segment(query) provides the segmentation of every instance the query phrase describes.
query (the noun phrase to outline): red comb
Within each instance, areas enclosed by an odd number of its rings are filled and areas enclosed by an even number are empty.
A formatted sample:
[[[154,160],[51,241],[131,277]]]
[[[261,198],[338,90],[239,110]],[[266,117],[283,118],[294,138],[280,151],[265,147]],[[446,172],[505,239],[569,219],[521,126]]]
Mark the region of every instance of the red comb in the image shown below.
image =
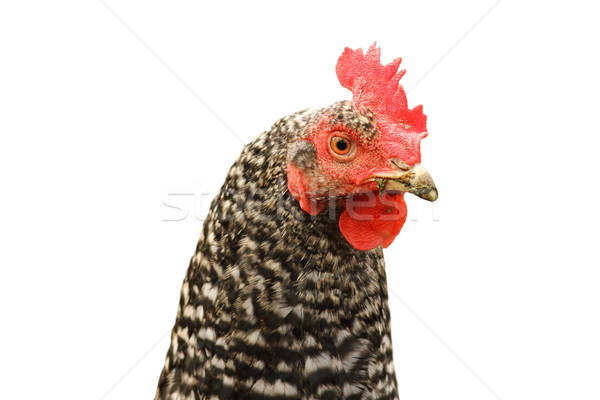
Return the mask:
[[[412,143],[412,147],[416,147],[405,156],[405,162],[420,162],[419,141],[427,135],[426,118],[422,111],[421,105],[409,110],[405,92],[399,82],[406,71],[402,70],[398,71],[401,61],[401,57],[384,66],[380,62],[381,51],[374,42],[365,55],[360,48],[356,50],[346,48],[338,60],[336,68],[337,75],[342,86],[352,91],[354,108],[360,109],[369,109],[376,117],[381,130],[406,144]]]

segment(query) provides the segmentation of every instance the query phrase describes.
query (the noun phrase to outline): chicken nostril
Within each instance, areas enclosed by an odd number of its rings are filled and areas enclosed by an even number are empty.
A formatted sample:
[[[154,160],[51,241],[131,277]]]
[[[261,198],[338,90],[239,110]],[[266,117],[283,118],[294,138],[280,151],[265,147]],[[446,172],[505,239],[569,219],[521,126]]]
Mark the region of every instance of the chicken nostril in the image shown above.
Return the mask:
[[[405,162],[398,158],[391,158],[390,161],[393,165],[399,169],[405,171],[407,171],[411,168]]]

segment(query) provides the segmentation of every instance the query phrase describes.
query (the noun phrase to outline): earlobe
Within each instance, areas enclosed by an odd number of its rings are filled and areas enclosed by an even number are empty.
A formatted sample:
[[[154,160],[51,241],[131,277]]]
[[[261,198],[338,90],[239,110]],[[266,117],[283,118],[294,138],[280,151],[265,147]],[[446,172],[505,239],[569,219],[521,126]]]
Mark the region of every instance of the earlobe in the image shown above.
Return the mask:
[[[288,189],[294,198],[298,201],[300,206],[304,211],[313,216],[318,214],[325,208],[325,204],[319,203],[315,200],[312,200],[308,197],[304,183],[303,175],[297,167],[290,163],[287,170],[288,185]]]
[[[304,171],[310,171],[317,168],[317,151],[314,145],[310,140],[302,139],[291,143],[288,151],[287,160],[288,164],[293,164],[300,169]]]

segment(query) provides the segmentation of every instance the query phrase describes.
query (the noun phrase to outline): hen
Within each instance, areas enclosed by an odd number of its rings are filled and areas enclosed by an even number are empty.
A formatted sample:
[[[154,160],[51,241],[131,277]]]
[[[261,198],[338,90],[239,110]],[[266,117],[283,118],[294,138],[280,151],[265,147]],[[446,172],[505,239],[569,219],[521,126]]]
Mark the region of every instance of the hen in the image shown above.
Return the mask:
[[[321,110],[304,110],[283,118],[245,147],[228,174],[224,185],[212,203],[184,282],[171,342],[156,394],[156,400],[209,399],[398,399],[393,361],[383,248],[391,244],[406,220],[405,191],[433,202],[438,193],[429,174],[420,165],[420,140],[427,135],[426,119],[421,106],[410,109],[399,81],[405,71],[398,71],[400,58],[383,67],[380,62],[380,50],[375,44],[365,53],[347,48],[340,57],[336,69],[340,84],[352,91],[353,101],[341,101]]]

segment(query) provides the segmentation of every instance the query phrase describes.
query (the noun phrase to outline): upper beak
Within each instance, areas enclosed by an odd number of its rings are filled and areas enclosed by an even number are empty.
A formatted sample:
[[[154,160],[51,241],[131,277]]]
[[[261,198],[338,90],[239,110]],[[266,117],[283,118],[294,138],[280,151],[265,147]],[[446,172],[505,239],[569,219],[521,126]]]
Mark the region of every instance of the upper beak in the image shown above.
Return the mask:
[[[388,191],[399,191],[411,193],[421,198],[432,202],[437,200],[438,196],[438,191],[430,174],[419,163],[409,167],[400,160],[394,159],[391,161],[394,166],[393,170],[384,174],[379,174],[374,177],[381,189]]]

